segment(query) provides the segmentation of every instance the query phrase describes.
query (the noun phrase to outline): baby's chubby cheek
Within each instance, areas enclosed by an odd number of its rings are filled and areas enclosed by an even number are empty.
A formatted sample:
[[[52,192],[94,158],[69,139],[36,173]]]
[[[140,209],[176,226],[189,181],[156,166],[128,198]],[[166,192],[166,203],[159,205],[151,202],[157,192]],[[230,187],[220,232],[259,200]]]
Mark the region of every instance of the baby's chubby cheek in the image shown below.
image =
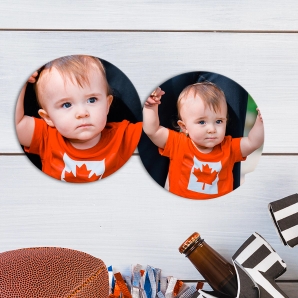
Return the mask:
[[[101,121],[102,125],[100,126],[102,126],[102,130],[103,130],[108,122],[107,117],[106,117]]]

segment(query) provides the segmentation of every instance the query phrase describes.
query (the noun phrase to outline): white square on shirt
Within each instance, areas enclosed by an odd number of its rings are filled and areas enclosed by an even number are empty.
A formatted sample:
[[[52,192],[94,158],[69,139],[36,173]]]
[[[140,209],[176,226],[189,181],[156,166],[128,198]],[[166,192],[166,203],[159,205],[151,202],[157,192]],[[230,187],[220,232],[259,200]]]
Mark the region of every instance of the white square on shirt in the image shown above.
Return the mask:
[[[219,180],[219,172],[221,171],[222,167],[221,161],[217,162],[205,162],[199,160],[194,156],[193,160],[194,164],[190,172],[189,182],[187,188],[192,191],[200,193],[209,194],[218,194],[218,186],[217,184]]]

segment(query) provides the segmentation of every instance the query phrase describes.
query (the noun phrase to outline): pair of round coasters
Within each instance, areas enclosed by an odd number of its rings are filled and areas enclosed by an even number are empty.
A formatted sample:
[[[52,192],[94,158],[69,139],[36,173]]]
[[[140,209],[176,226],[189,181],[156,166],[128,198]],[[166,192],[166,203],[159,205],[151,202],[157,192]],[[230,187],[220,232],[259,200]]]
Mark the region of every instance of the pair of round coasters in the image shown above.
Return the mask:
[[[153,87],[153,91],[158,85],[163,92],[158,105],[158,118],[160,126],[170,131],[165,148],[159,148],[143,130],[143,108],[136,89],[126,75],[111,63],[99,58],[85,55],[74,55],[58,58],[45,64],[33,73],[21,90],[16,107],[16,129],[19,140],[26,154],[33,164],[49,176],[65,182],[81,183],[100,180],[113,174],[124,165],[138,147],[138,153],[145,168],[152,178],[162,187],[179,196],[192,199],[207,199],[221,196],[237,188],[243,183],[245,173],[253,170],[261,154],[261,146],[247,162],[240,154],[240,139],[246,137],[259,118],[256,104],[247,91],[234,81],[220,74],[204,71],[196,71],[181,74]],[[190,124],[191,114],[186,114],[185,91],[190,85],[192,89],[188,93],[196,92],[193,97],[210,99],[211,103],[204,103],[206,111],[209,106],[211,112],[218,114],[217,94],[212,94],[214,88],[223,95],[227,111],[224,116],[225,120],[216,120],[216,126],[220,121],[225,122],[224,130],[219,137],[215,136],[215,131],[219,131],[218,127],[213,128],[212,137],[208,138],[207,148],[199,146],[197,127],[204,125],[204,119],[194,119],[198,123]],[[190,133],[180,124],[187,121],[189,127]],[[191,112],[199,108],[196,103],[192,103]],[[18,121],[24,116],[26,120],[19,126]],[[264,134],[262,126],[259,130]],[[214,148],[210,152],[206,149]]]

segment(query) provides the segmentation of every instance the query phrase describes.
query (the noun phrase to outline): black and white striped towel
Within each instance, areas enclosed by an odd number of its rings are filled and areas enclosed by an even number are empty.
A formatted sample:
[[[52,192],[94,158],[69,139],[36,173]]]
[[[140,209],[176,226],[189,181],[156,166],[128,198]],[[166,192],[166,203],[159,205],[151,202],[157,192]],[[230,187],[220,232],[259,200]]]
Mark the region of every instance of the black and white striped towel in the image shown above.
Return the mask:
[[[279,200],[269,203],[269,210],[280,237],[283,243],[288,246],[293,247],[298,244],[298,194],[294,194]]]
[[[237,251],[232,258],[238,275],[238,293],[237,297],[242,298],[282,298],[289,297],[275,284],[275,279],[281,275],[286,271],[286,264],[273,249],[267,241],[258,234],[254,233],[249,237]]]

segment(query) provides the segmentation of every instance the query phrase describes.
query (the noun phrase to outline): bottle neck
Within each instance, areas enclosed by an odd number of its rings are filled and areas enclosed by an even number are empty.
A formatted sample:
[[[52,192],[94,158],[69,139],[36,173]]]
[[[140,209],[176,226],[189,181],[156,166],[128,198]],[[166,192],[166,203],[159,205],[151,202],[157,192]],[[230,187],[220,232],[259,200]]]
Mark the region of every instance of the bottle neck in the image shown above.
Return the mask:
[[[187,247],[183,253],[183,255],[184,253],[187,258],[189,254],[195,249],[199,246],[202,246],[204,241],[205,240],[200,237],[199,237],[188,246],[190,247]]]

